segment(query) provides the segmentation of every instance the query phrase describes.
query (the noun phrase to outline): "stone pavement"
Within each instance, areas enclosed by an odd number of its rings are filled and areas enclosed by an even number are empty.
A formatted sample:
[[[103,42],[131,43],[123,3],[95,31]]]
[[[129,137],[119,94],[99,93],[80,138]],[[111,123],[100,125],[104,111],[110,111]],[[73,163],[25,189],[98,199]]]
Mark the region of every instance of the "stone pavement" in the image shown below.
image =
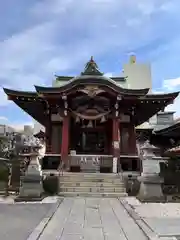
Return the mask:
[[[56,204],[52,203],[40,203],[28,204],[30,203],[23,204],[25,203],[12,204],[12,202],[7,202],[9,203],[5,204],[0,203],[0,239],[5,240],[10,240],[14,239],[21,240],[26,240],[31,233],[34,229],[39,223],[51,210],[51,208]]]
[[[65,198],[45,228],[38,240],[77,240],[81,239],[88,240],[112,240],[116,239],[127,240],[146,240],[147,238],[127,212],[118,200],[119,199],[97,198],[82,198],[79,197],[75,198]]]
[[[156,239],[180,239],[180,203],[142,203],[138,201],[135,197],[128,197],[123,200],[120,201],[122,202],[126,202],[132,208],[128,210],[130,211],[139,224],[140,222],[142,229],[144,226],[147,231],[146,234],[149,236],[155,236],[159,237]]]

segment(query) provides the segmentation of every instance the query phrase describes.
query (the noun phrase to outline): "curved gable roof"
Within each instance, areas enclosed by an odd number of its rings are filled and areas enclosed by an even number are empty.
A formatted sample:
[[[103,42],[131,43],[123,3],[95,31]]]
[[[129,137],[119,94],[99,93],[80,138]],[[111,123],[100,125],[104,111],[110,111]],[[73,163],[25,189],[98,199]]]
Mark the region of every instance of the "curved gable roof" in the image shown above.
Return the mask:
[[[104,76],[95,76],[87,75],[83,75],[81,76],[75,77],[70,80],[66,83],[61,86],[57,87],[49,87],[35,86],[37,92],[42,93],[58,93],[65,92],[78,86],[79,85],[91,85],[106,86],[110,88],[116,92],[120,94],[130,95],[134,95],[143,96],[147,94],[149,90],[149,88],[143,89],[136,89],[138,90],[132,89],[126,89],[119,86],[116,81]]]
[[[24,97],[22,96],[26,97],[24,96],[31,97],[37,97],[37,95],[38,97],[37,92],[33,91],[23,91],[15,90],[4,88],[3,87],[4,92],[8,95],[20,96]]]

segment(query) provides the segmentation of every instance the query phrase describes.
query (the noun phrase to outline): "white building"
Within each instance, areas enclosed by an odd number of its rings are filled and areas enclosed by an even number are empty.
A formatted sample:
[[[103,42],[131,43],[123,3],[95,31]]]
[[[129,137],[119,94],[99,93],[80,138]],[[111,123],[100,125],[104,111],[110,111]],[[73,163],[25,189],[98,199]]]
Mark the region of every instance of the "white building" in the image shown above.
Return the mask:
[[[35,121],[34,123],[33,134],[36,134],[41,131],[45,132],[45,130],[44,126],[43,126],[39,123]]]
[[[9,126],[4,124],[0,124],[0,133],[1,137],[3,134],[4,136],[15,131],[14,130],[13,128]]]
[[[125,78],[126,76],[126,87],[132,89],[141,89],[148,88],[151,90],[148,92],[151,92],[152,88],[152,81],[151,72],[151,68],[150,64],[141,63],[137,63],[136,61],[136,57],[133,55],[131,56],[130,57],[130,62],[126,64],[123,65],[123,73]]]
[[[33,127],[30,125],[24,125],[24,129],[23,134],[27,136],[32,136],[33,134]]]

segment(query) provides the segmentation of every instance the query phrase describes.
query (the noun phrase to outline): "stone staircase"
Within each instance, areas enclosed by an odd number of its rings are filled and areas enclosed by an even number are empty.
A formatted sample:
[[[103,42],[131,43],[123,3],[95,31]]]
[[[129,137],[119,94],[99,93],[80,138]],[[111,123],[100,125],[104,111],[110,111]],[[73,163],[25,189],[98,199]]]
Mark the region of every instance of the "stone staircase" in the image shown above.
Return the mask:
[[[75,173],[65,172],[62,177],[61,175],[60,178],[60,185],[59,194],[60,196],[71,197],[77,196],[90,197],[123,197],[127,196],[126,190],[125,189],[123,180],[121,180],[118,174],[114,174],[94,173]]]

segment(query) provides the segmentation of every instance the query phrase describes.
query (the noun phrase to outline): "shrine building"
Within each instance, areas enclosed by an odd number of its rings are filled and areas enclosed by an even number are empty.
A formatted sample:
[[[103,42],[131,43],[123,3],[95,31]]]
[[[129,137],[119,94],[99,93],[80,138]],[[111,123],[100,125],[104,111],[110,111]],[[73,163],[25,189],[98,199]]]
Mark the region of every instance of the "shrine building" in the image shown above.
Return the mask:
[[[162,94],[152,94],[149,88],[139,89],[124,87],[127,80],[126,76],[122,77],[107,77],[100,71],[95,61],[91,58],[89,62],[85,65],[84,71],[78,76],[56,76],[56,82],[61,83],[57,86],[49,87],[39,86],[35,86],[35,92],[20,91],[3,88],[9,100],[11,100],[38,122],[45,127],[46,154],[44,160],[44,166],[48,167],[56,168],[61,161],[67,165],[70,171],[87,171],[114,172],[113,167],[113,160],[117,161],[117,169],[140,171],[141,165],[137,145],[135,127],[143,123],[170,104],[172,104],[174,99],[178,96],[178,92]]]

